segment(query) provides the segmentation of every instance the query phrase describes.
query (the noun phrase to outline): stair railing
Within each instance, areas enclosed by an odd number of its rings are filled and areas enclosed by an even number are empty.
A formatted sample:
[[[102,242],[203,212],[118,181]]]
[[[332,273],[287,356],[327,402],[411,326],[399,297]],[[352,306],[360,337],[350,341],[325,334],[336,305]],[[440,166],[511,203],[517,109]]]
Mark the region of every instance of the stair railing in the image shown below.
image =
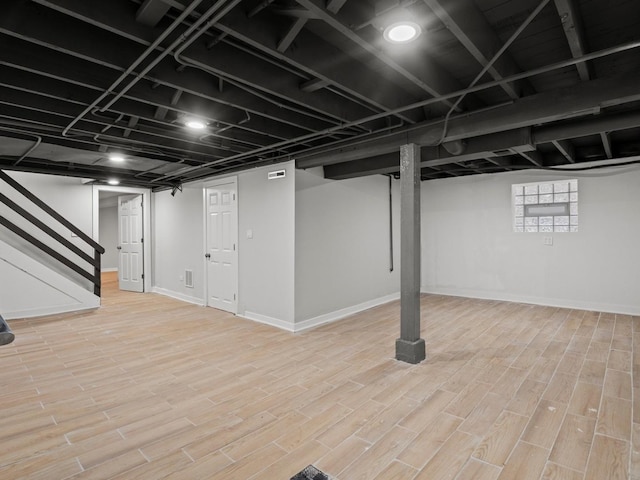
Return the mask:
[[[74,262],[62,253],[51,247],[16,225],[0,214],[0,224],[62,264],[88,280],[93,284],[95,295],[101,296],[101,255],[105,252],[104,248],[44,202],[0,169],[0,179],[8,184],[59,223],[69,230],[93,249],[93,257],[65,238],[49,226],[5,195],[0,192],[0,201],[12,210],[57,242],[67,250],[74,253],[88,264],[93,273]]]

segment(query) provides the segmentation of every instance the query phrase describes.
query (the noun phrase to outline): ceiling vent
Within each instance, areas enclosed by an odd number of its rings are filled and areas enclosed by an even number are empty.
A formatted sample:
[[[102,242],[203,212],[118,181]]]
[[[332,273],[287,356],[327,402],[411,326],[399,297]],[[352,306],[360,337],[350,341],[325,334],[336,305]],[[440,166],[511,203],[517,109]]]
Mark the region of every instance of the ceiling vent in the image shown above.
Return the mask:
[[[286,175],[286,170],[282,169],[284,170],[280,170],[268,172],[268,179],[271,180],[279,178],[284,178]]]

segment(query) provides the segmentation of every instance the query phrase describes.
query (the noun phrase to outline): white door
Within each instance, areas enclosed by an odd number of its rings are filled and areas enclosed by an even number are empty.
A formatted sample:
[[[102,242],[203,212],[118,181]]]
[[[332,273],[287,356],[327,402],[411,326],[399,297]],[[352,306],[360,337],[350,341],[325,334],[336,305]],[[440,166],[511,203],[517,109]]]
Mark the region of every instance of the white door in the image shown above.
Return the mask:
[[[233,313],[237,313],[237,270],[238,266],[237,237],[237,193],[236,182],[217,185],[206,189],[206,245],[207,301],[207,305]]]
[[[118,240],[119,262],[119,289],[137,292],[143,292],[144,288],[143,279],[143,224],[142,195],[127,195],[118,197]]]

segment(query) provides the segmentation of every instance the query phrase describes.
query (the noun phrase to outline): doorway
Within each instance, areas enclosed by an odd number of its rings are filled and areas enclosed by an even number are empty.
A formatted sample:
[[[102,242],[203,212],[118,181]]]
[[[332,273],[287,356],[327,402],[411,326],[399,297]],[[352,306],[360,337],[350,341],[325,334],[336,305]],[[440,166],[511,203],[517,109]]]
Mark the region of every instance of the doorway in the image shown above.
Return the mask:
[[[120,265],[120,250],[116,250],[120,239],[118,231],[120,222],[118,215],[119,196],[139,196],[141,200],[141,218],[140,229],[142,242],[138,242],[140,268],[136,274],[139,279],[134,288],[125,284],[124,289],[142,292],[150,292],[152,287],[151,280],[151,230],[150,213],[151,193],[150,189],[113,186],[93,185],[93,231],[92,238],[102,245],[101,236],[103,237],[108,251],[103,257],[106,267],[104,271],[118,271],[118,278],[119,288],[123,290],[120,279],[122,267]],[[106,233],[104,218],[106,215],[114,217],[113,222],[108,222],[109,233]]]
[[[206,305],[236,314],[238,301],[238,209],[237,178],[235,177],[208,184],[204,188],[205,204],[205,250],[206,300]]]

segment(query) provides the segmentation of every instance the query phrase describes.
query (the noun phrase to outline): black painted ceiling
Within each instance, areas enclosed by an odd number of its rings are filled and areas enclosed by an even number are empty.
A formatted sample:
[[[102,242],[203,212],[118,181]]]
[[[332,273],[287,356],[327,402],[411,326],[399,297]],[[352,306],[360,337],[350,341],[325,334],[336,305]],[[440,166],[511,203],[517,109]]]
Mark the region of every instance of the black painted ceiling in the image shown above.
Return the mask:
[[[640,2],[634,0],[221,0],[3,0],[0,18],[0,168],[78,176],[102,181],[117,176],[123,184],[165,189],[190,180],[295,159],[298,168],[324,167],[326,177],[339,179],[365,175],[398,173],[398,146],[408,142],[420,144],[424,179],[533,168],[552,168],[603,160],[635,161],[640,152],[640,28]],[[388,44],[382,37],[384,27],[404,14],[419,24],[423,32],[414,43],[401,46]],[[207,128],[194,134],[183,125],[192,116],[206,121]],[[126,161],[115,165],[108,157],[113,152],[124,153]]]

